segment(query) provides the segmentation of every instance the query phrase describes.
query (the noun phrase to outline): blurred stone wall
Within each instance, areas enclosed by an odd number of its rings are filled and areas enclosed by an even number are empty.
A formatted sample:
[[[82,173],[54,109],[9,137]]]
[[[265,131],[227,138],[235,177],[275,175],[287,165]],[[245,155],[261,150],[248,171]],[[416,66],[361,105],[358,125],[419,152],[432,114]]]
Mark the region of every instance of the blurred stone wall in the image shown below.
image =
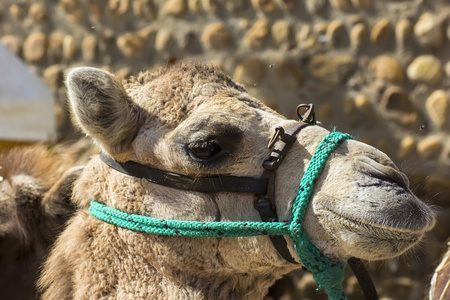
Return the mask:
[[[236,80],[246,85],[250,93],[288,117],[295,117],[295,106],[300,103],[316,103],[318,110],[317,115],[325,127],[345,131],[387,153],[410,176],[412,188],[428,202],[435,205],[439,220],[437,228],[429,238],[422,252],[412,255],[423,260],[407,276],[421,280],[410,282],[413,298],[424,286],[423,267],[429,273],[440,250],[439,246],[450,234],[450,117],[449,101],[450,73],[450,3],[443,0],[390,0],[221,0],[3,0],[0,4],[0,40],[45,79],[59,99],[57,109],[61,139],[68,139],[74,135],[65,105],[64,73],[71,67],[79,65],[90,65],[104,68],[124,77],[150,67],[169,64],[180,59],[192,59],[211,62],[221,67]],[[383,268],[390,268],[392,276],[399,272],[398,262]]]

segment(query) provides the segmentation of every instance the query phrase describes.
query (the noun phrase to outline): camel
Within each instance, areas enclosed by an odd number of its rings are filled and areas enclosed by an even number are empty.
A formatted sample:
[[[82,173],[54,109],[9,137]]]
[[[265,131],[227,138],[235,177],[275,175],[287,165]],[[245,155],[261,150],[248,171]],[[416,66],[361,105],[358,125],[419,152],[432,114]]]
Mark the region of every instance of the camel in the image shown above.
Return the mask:
[[[17,147],[3,151],[0,155],[0,201],[1,205],[0,216],[0,288],[3,299],[37,299],[37,292],[35,288],[39,267],[42,263],[57,235],[62,229],[64,222],[74,213],[74,208],[70,201],[73,180],[81,173],[82,167],[72,167],[73,161],[68,155],[64,155],[43,145]]]
[[[448,240],[446,244],[446,251],[441,260],[434,273],[433,274],[430,287],[429,294],[429,300],[442,300],[450,298],[450,240]]]
[[[294,244],[287,236],[282,237],[293,260],[289,261],[278,252],[269,236],[221,237],[207,237],[170,236],[132,230],[102,221],[87,210],[95,203],[105,210],[117,210],[131,219],[137,215],[154,218],[162,222],[173,220],[212,224],[216,222],[260,222],[262,217],[254,207],[261,195],[252,192],[202,191],[171,187],[142,177],[126,174],[104,163],[105,159],[120,164],[132,164],[178,174],[174,176],[193,178],[192,186],[208,175],[220,179],[229,176],[241,176],[247,178],[260,178],[264,172],[263,161],[272,153],[267,145],[277,127],[290,128],[299,122],[286,119],[251,96],[242,85],[234,82],[223,72],[212,66],[195,63],[182,62],[156,71],[147,71],[121,82],[111,73],[91,67],[78,67],[69,72],[66,82],[73,119],[77,126],[102,149],[103,156],[93,156],[74,185],[72,199],[78,210],[55,243],[53,250],[44,265],[39,285],[45,299],[262,299],[271,285],[285,274],[302,266]],[[300,227],[322,255],[335,265],[353,257],[368,260],[382,260],[398,256],[412,248],[434,224],[433,212],[410,191],[408,179],[383,152],[363,143],[349,139],[341,142],[330,155],[322,172],[314,182],[314,187]],[[301,179],[318,145],[331,132],[317,125],[303,127],[291,140],[292,145],[276,173],[274,189],[276,216],[280,223],[289,223],[293,217],[291,213]]]

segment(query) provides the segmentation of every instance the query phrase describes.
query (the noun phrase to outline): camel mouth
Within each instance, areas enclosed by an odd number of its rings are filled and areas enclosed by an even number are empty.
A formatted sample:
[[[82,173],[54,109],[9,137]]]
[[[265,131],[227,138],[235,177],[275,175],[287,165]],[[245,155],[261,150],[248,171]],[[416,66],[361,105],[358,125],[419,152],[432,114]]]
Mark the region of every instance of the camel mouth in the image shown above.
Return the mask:
[[[427,228],[417,229],[419,228],[411,228],[403,226],[399,226],[400,224],[395,224],[391,222],[387,221],[377,222],[375,223],[369,220],[358,218],[353,218],[329,209],[322,208],[321,211],[328,220],[334,220],[336,225],[347,230],[346,231],[362,236],[366,239],[369,238],[375,240],[381,240],[385,241],[414,243],[418,242],[426,231],[428,231]]]

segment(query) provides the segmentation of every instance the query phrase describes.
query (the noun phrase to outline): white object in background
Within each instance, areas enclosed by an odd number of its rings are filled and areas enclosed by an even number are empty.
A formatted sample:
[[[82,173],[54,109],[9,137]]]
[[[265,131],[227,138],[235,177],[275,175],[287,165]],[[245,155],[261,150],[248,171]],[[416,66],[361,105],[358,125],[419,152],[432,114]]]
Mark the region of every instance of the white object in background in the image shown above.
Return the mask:
[[[23,62],[0,43],[0,140],[25,141],[44,141],[51,142],[56,140],[56,121],[53,96],[50,90],[43,80],[29,70]]]

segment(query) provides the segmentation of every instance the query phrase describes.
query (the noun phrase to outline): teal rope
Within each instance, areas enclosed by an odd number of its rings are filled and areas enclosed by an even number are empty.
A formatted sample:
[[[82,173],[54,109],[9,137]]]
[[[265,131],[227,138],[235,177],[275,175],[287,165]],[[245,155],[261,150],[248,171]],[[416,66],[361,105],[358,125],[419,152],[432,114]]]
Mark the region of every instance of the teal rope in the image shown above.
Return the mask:
[[[285,235],[290,237],[294,244],[302,264],[311,271],[318,286],[326,292],[330,300],[347,300],[341,285],[344,278],[344,269],[347,262],[343,262],[333,265],[310,240],[302,228],[302,222],[308,203],[313,191],[315,183],[323,169],[329,156],[343,140],[352,139],[350,135],[338,132],[331,132],[321,141],[312,157],[298,189],[298,194],[293,204],[292,219],[291,223],[277,222],[210,222],[167,220],[126,213],[92,200],[89,211],[92,215],[101,220],[127,229],[159,235],[174,236],[207,237],[241,237],[271,235]]]

